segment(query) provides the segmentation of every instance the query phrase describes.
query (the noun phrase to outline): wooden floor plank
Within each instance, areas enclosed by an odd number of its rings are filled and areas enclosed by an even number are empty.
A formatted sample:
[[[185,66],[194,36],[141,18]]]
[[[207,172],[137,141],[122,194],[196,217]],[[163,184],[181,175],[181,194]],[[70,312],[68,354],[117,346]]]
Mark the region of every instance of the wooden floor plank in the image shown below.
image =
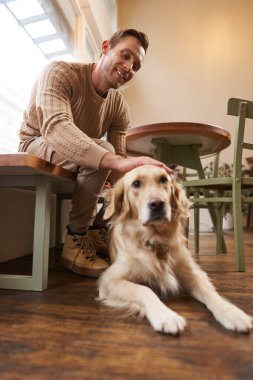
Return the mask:
[[[167,379],[176,380],[187,379],[200,380],[211,379],[248,380],[253,378],[253,334],[238,334],[226,331],[216,322],[209,311],[202,305],[188,296],[167,299],[163,302],[187,318],[187,328],[181,337],[174,337],[154,332],[147,321],[134,318],[124,318],[114,311],[105,307],[96,301],[97,293],[96,280],[75,275],[62,268],[59,263],[59,253],[51,252],[50,258],[49,289],[43,292],[0,290],[0,380],[39,379],[107,379]],[[253,316],[253,232],[246,232],[245,238],[247,272],[238,274],[235,269],[234,244],[231,234],[226,235],[228,254],[215,256],[215,240],[213,235],[202,236],[200,241],[201,253],[198,259],[199,263],[212,279],[219,292]],[[30,270],[30,258],[26,257],[13,262],[0,265],[0,271],[17,268],[23,273]],[[192,236],[189,247],[193,248]]]

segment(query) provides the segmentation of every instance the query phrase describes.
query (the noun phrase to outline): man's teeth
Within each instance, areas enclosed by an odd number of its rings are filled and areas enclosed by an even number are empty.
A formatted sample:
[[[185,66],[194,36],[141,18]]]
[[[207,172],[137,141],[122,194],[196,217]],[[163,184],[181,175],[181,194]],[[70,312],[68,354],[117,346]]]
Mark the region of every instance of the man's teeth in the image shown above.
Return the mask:
[[[126,79],[125,78],[121,72],[117,70],[117,72],[122,79]]]

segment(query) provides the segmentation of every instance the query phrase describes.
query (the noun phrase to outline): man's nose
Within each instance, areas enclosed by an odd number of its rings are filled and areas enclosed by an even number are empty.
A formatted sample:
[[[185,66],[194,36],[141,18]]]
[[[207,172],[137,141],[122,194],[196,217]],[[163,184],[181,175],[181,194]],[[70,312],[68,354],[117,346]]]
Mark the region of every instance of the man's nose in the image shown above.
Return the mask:
[[[129,61],[128,61],[124,63],[124,66],[127,71],[132,71],[133,66],[133,62]]]

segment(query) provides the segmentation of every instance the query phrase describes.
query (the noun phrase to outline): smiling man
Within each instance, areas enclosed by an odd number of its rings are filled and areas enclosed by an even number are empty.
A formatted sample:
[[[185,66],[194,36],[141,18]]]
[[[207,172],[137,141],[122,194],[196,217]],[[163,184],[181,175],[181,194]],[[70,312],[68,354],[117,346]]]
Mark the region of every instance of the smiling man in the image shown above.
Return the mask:
[[[61,260],[63,265],[76,273],[96,277],[109,265],[98,255],[106,249],[103,231],[93,224],[96,214],[97,204],[99,196],[111,171],[121,174],[141,165],[152,164],[165,167],[167,171],[171,171],[164,164],[149,157],[141,157],[127,158],[125,136],[130,125],[128,107],[122,95],[118,89],[132,78],[141,67],[149,43],[146,35],[134,29],[125,29],[117,32],[108,40],[103,42],[101,55],[97,63],[69,63],[61,61],[54,61],[46,67],[34,85],[29,103],[25,112],[19,135],[20,139],[19,151],[24,151],[42,158],[77,173],[77,182],[74,189],[72,199],[72,209],[69,216],[69,222]],[[107,140],[101,139],[106,135]]]

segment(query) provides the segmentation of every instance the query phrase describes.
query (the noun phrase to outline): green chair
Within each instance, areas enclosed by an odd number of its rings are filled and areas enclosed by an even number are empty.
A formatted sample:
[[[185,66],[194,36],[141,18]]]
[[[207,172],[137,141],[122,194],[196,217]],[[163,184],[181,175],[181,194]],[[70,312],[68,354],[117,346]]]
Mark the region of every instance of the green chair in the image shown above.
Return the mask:
[[[242,203],[253,203],[253,195],[245,196],[241,193],[243,189],[253,189],[253,177],[242,177],[242,169],[243,149],[253,150],[253,144],[246,142],[244,137],[245,133],[246,119],[253,119],[253,101],[232,98],[228,100],[227,115],[238,116],[238,122],[235,131],[235,135],[233,161],[233,173],[232,177],[219,177],[194,180],[189,180],[182,182],[186,189],[191,189],[191,193],[194,192],[203,191],[203,196],[198,198],[192,199],[194,203],[202,204],[206,205],[211,204],[215,206],[217,218],[216,232],[218,237],[218,245],[217,249],[221,252],[222,232],[222,205],[229,202],[233,204],[234,234],[236,262],[238,271],[245,271],[245,264],[243,240],[242,207]],[[230,190],[232,195],[227,197],[224,193]]]
[[[186,188],[186,192],[187,196],[191,199],[193,205],[194,215],[194,242],[195,254],[199,254],[199,246],[200,224],[200,209],[208,209],[209,207],[208,203],[203,203],[200,199],[204,194],[202,189],[191,188],[184,183]],[[219,158],[220,154],[218,153],[213,156],[213,159],[210,163],[207,171],[204,167],[205,179],[213,178],[217,177],[218,173],[219,162]],[[222,253],[227,253],[225,241],[222,235],[216,234],[217,238],[216,249],[216,254],[220,254],[220,244],[221,246]],[[183,167],[182,178],[183,181],[189,181],[189,179],[193,179],[193,177],[198,178],[198,174],[196,171],[192,172],[187,171],[187,168]],[[209,192],[208,196],[212,195],[213,197],[214,193]],[[213,227],[216,232],[216,224]],[[189,229],[187,225],[187,236]]]

